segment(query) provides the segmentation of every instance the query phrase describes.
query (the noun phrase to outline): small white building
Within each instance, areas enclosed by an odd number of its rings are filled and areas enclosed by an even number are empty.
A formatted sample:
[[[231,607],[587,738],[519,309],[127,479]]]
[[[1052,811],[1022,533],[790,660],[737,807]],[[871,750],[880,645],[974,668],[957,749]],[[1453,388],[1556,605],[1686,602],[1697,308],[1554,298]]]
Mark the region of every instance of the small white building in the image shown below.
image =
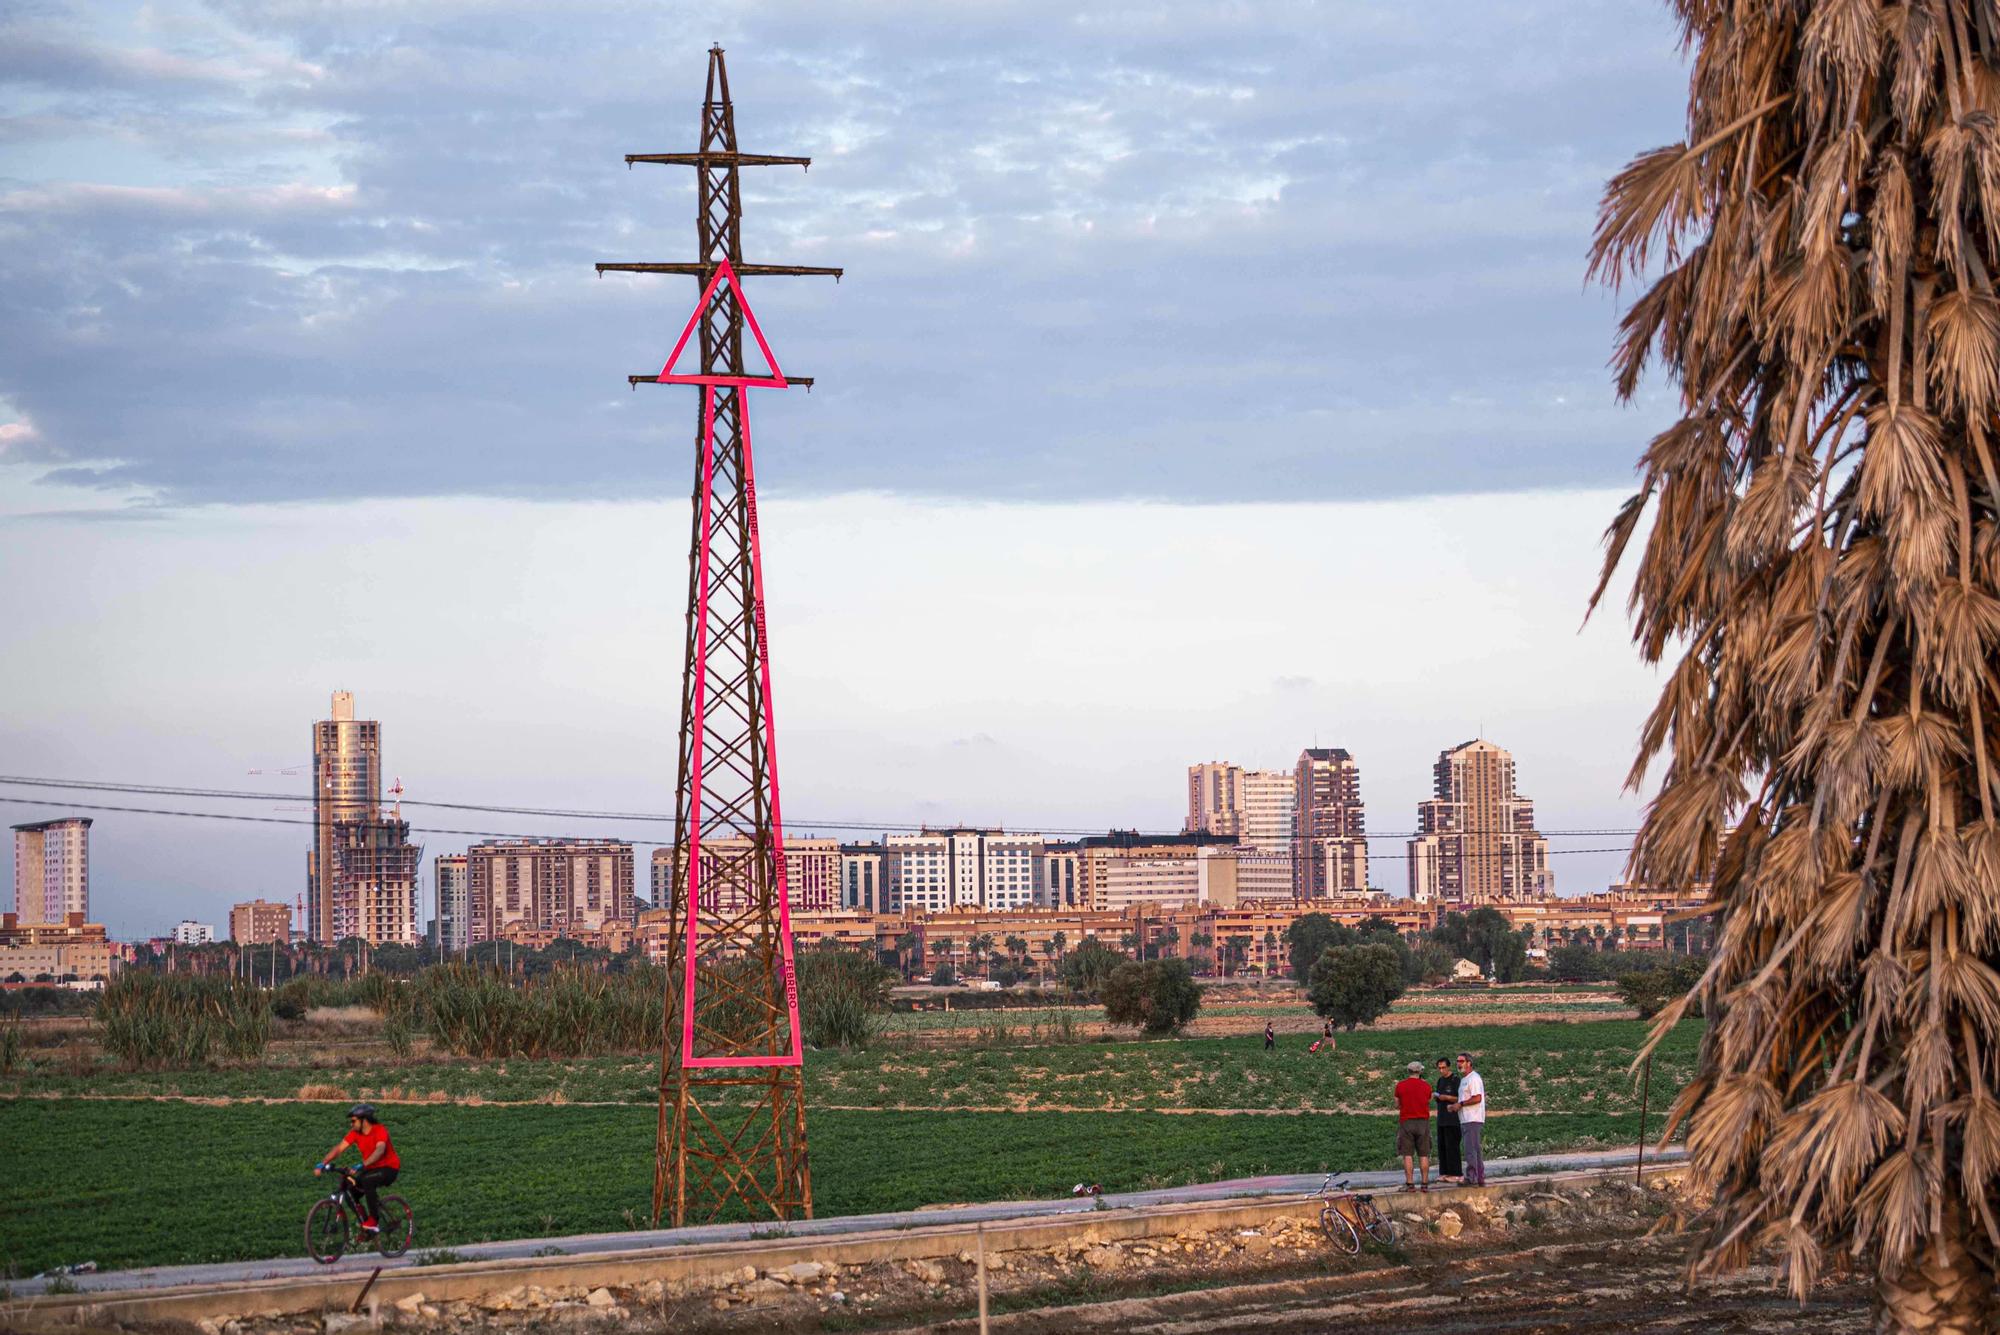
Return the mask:
[[[190,920],[183,920],[172,930],[172,939],[176,944],[187,945],[199,945],[212,943],[215,939],[215,929],[212,925],[200,923]]]

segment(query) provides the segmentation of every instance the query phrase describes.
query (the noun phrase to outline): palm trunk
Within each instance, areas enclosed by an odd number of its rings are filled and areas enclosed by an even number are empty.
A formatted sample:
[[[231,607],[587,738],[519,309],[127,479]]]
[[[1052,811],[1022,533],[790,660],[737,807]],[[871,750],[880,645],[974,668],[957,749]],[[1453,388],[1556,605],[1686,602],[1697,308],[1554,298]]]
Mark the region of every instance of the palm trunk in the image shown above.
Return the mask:
[[[1971,1221],[1955,1199],[1948,1199],[1943,1206],[1939,1228],[1929,1236],[1924,1249],[1911,1263],[1894,1272],[1884,1268],[1877,1276],[1875,1330],[1882,1335],[1977,1335],[2000,1328],[2000,1307],[1996,1307],[1991,1262],[1982,1256]]]

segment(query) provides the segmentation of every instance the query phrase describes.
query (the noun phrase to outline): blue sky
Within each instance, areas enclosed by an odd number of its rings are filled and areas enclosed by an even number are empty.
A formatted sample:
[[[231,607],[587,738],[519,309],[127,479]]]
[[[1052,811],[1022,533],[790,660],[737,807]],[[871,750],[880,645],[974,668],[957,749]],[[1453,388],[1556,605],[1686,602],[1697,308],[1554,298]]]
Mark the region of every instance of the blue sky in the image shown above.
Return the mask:
[[[845,280],[753,280],[749,293],[787,370],[819,378],[813,393],[764,394],[756,407],[764,489],[852,552],[802,551],[832,609],[793,726],[832,737],[989,738],[1041,784],[1032,797],[977,779],[1015,770],[807,748],[827,805],[860,780],[877,815],[1170,825],[1180,817],[1165,757],[1282,762],[1284,750],[1382,724],[1371,825],[1406,829],[1435,750],[1470,733],[1433,715],[1446,697],[1514,749],[1555,826],[1631,810],[1616,792],[1647,693],[1612,614],[1595,649],[1520,686],[1606,705],[1585,724],[1542,716],[1533,700],[1460,698],[1397,609],[1491,607],[1511,581],[1534,578],[1532,643],[1574,638],[1601,528],[1663,403],[1613,404],[1604,367],[1618,306],[1581,277],[1601,182],[1635,152],[1678,135],[1686,74],[1664,6],[1311,4],[1149,6],[280,4],[13,5],[0,32],[0,560],[37,576],[0,589],[12,625],[67,587],[83,612],[26,635],[0,686],[0,747],[54,772],[236,784],[246,751],[288,752],[337,684],[393,705],[404,681],[464,679],[407,763],[437,795],[478,784],[476,732],[524,697],[564,710],[559,682],[514,680],[426,628],[497,621],[530,635],[539,612],[506,562],[475,563],[447,588],[424,574],[527,540],[552,578],[588,568],[631,589],[592,608],[644,641],[678,620],[671,593],[692,412],[673,389],[626,390],[623,375],[658,366],[696,295],[689,281],[593,275],[593,260],[689,258],[693,199],[685,169],[623,167],[623,153],[692,148],[707,44],[728,46],[742,146],[816,161],[746,175],[748,258],[845,266]],[[1025,607],[1036,632],[1074,646],[1074,660],[939,689],[919,720],[872,694],[863,620],[893,609],[910,560],[956,579],[920,593]],[[1060,740],[1033,722],[1149,671],[1176,688],[1260,695],[1279,679],[1348,684],[1231,722],[1105,703],[1101,746],[1147,757],[1144,774],[1067,773]],[[1206,585],[1210,620],[1240,627],[1212,677],[1163,670],[1101,615],[1167,574],[1178,552],[1239,573]],[[162,911],[302,877],[289,848],[260,851],[229,887],[206,884],[201,838],[169,833],[185,856],[143,862]],[[340,621],[291,616],[279,570],[432,590],[430,599],[342,597]],[[661,528],[660,547],[579,552],[604,506]],[[555,730],[519,781],[559,805],[578,763]],[[668,719],[613,760],[605,804],[651,773]],[[105,579],[155,584],[187,624],[155,624]],[[1095,535],[1159,544],[1158,573],[1117,567]],[[188,665],[172,721],[149,712],[162,660]],[[106,876],[147,841],[99,823]],[[671,696],[652,660],[606,698]],[[1450,520],[1427,549],[1393,539]],[[1344,620],[1364,583],[1374,622]],[[1297,530],[1260,551],[1260,524]],[[234,716],[248,689],[270,717]]]

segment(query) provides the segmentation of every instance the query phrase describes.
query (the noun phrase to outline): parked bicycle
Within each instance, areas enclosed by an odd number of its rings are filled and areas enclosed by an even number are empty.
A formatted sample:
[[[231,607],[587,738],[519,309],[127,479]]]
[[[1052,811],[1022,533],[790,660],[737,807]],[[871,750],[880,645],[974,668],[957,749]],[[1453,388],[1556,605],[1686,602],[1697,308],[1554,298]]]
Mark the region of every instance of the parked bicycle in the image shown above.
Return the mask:
[[[360,1232],[363,1243],[387,1259],[401,1256],[408,1250],[414,1235],[414,1215],[407,1201],[399,1196],[382,1193],[378,1232],[370,1235],[359,1228],[364,1215],[352,1168],[342,1167],[333,1170],[339,1174],[340,1185],[327,1197],[316,1202],[308,1212],[304,1233],[308,1252],[317,1263],[331,1264],[345,1253],[353,1235]]]
[[[1397,1237],[1394,1224],[1375,1207],[1372,1196],[1349,1191],[1347,1180],[1336,1181],[1330,1172],[1312,1198],[1325,1200],[1319,1216],[1322,1230],[1337,1249],[1349,1255],[1359,1254],[1363,1233],[1383,1246],[1393,1245]]]

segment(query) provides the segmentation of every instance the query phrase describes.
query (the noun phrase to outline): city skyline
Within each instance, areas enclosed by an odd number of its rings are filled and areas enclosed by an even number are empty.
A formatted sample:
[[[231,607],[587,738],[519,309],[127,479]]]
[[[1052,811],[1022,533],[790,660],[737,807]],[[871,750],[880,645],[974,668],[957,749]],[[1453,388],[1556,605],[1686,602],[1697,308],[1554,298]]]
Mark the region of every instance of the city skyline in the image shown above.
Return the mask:
[[[408,892],[400,880],[388,896],[377,890],[368,902],[395,900],[399,906],[386,932],[372,928],[363,934],[400,941],[435,929],[458,946],[466,944],[465,923],[474,922],[470,940],[490,939],[496,931],[476,925],[489,915],[496,928],[503,919],[478,856],[468,872],[468,855],[524,853],[532,859],[559,852],[606,854],[622,849],[623,870],[607,874],[604,913],[598,914],[595,865],[591,868],[590,927],[628,917],[631,897],[641,880],[648,880],[649,900],[658,900],[667,844],[653,840],[553,833],[494,836],[471,840],[463,852],[430,852],[427,867],[418,861],[399,802],[395,814],[386,820],[380,814],[382,722],[356,718],[354,692],[334,691],[328,718],[314,723],[313,787],[333,794],[324,805],[316,801],[307,832],[307,869],[300,932],[324,939],[335,911],[317,907],[320,848],[337,847],[340,838],[383,846],[371,855],[370,867],[401,850],[396,865],[406,877],[414,870],[420,887],[409,913],[399,907]],[[1188,806],[1180,827],[1199,837],[1223,833],[1242,847],[1227,893],[1251,900],[1283,897],[1278,883],[1291,886],[1291,898],[1336,898],[1374,892],[1395,896],[1438,897],[1434,887],[1418,892],[1418,837],[1439,824],[1435,812],[1446,793],[1446,773],[1453,759],[1473,750],[1494,752],[1505,767],[1506,801],[1514,800],[1512,755],[1482,738],[1442,751],[1433,767],[1435,794],[1417,806],[1415,826],[1333,840],[1338,847],[1407,840],[1408,855],[1370,853],[1358,864],[1366,873],[1371,861],[1387,865],[1396,884],[1385,884],[1378,868],[1367,886],[1328,889],[1299,871],[1303,848],[1325,863],[1327,840],[1299,832],[1294,811],[1299,792],[1318,792],[1320,802],[1333,801],[1334,815],[1328,831],[1352,831],[1364,826],[1359,760],[1343,748],[1305,747],[1293,770],[1256,770],[1223,761],[1198,762],[1185,768],[1183,794]],[[842,849],[909,851],[935,847],[937,867],[923,890],[910,881],[912,862],[892,857],[877,894],[880,904],[936,912],[973,905],[991,911],[1057,902],[1042,899],[1039,862],[1028,873],[1003,873],[997,884],[1014,886],[1013,892],[992,893],[987,865],[989,839],[996,850],[1033,845],[1036,860],[1045,840],[1052,848],[1111,843],[1137,835],[1147,844],[1169,844],[1181,839],[1166,826],[1108,827],[1102,832],[1048,823],[1036,827],[924,822],[918,830],[897,827],[904,823],[885,820],[883,829],[872,833],[851,822],[832,838],[809,830],[787,837],[788,863],[792,869],[794,912],[849,907],[855,898]],[[540,893],[533,903],[510,904],[504,921],[561,929],[569,911],[540,908]],[[972,839],[967,856],[978,869],[956,877],[945,871],[961,860],[956,847],[961,835]],[[649,876],[635,875],[635,850],[648,850]],[[1581,894],[1605,888],[1615,877],[1600,883],[1585,883],[1571,892]],[[88,829],[88,818],[69,817],[56,823]],[[1533,803],[1521,798],[1528,823],[1533,826]],[[343,921],[368,916],[350,906]],[[1510,886],[1499,897],[1520,897]],[[1286,802],[1278,802],[1279,790],[1289,790]],[[233,915],[225,909],[218,917],[228,923]],[[156,937],[160,931],[125,934]],[[1200,881],[1206,897],[1206,868]]]

